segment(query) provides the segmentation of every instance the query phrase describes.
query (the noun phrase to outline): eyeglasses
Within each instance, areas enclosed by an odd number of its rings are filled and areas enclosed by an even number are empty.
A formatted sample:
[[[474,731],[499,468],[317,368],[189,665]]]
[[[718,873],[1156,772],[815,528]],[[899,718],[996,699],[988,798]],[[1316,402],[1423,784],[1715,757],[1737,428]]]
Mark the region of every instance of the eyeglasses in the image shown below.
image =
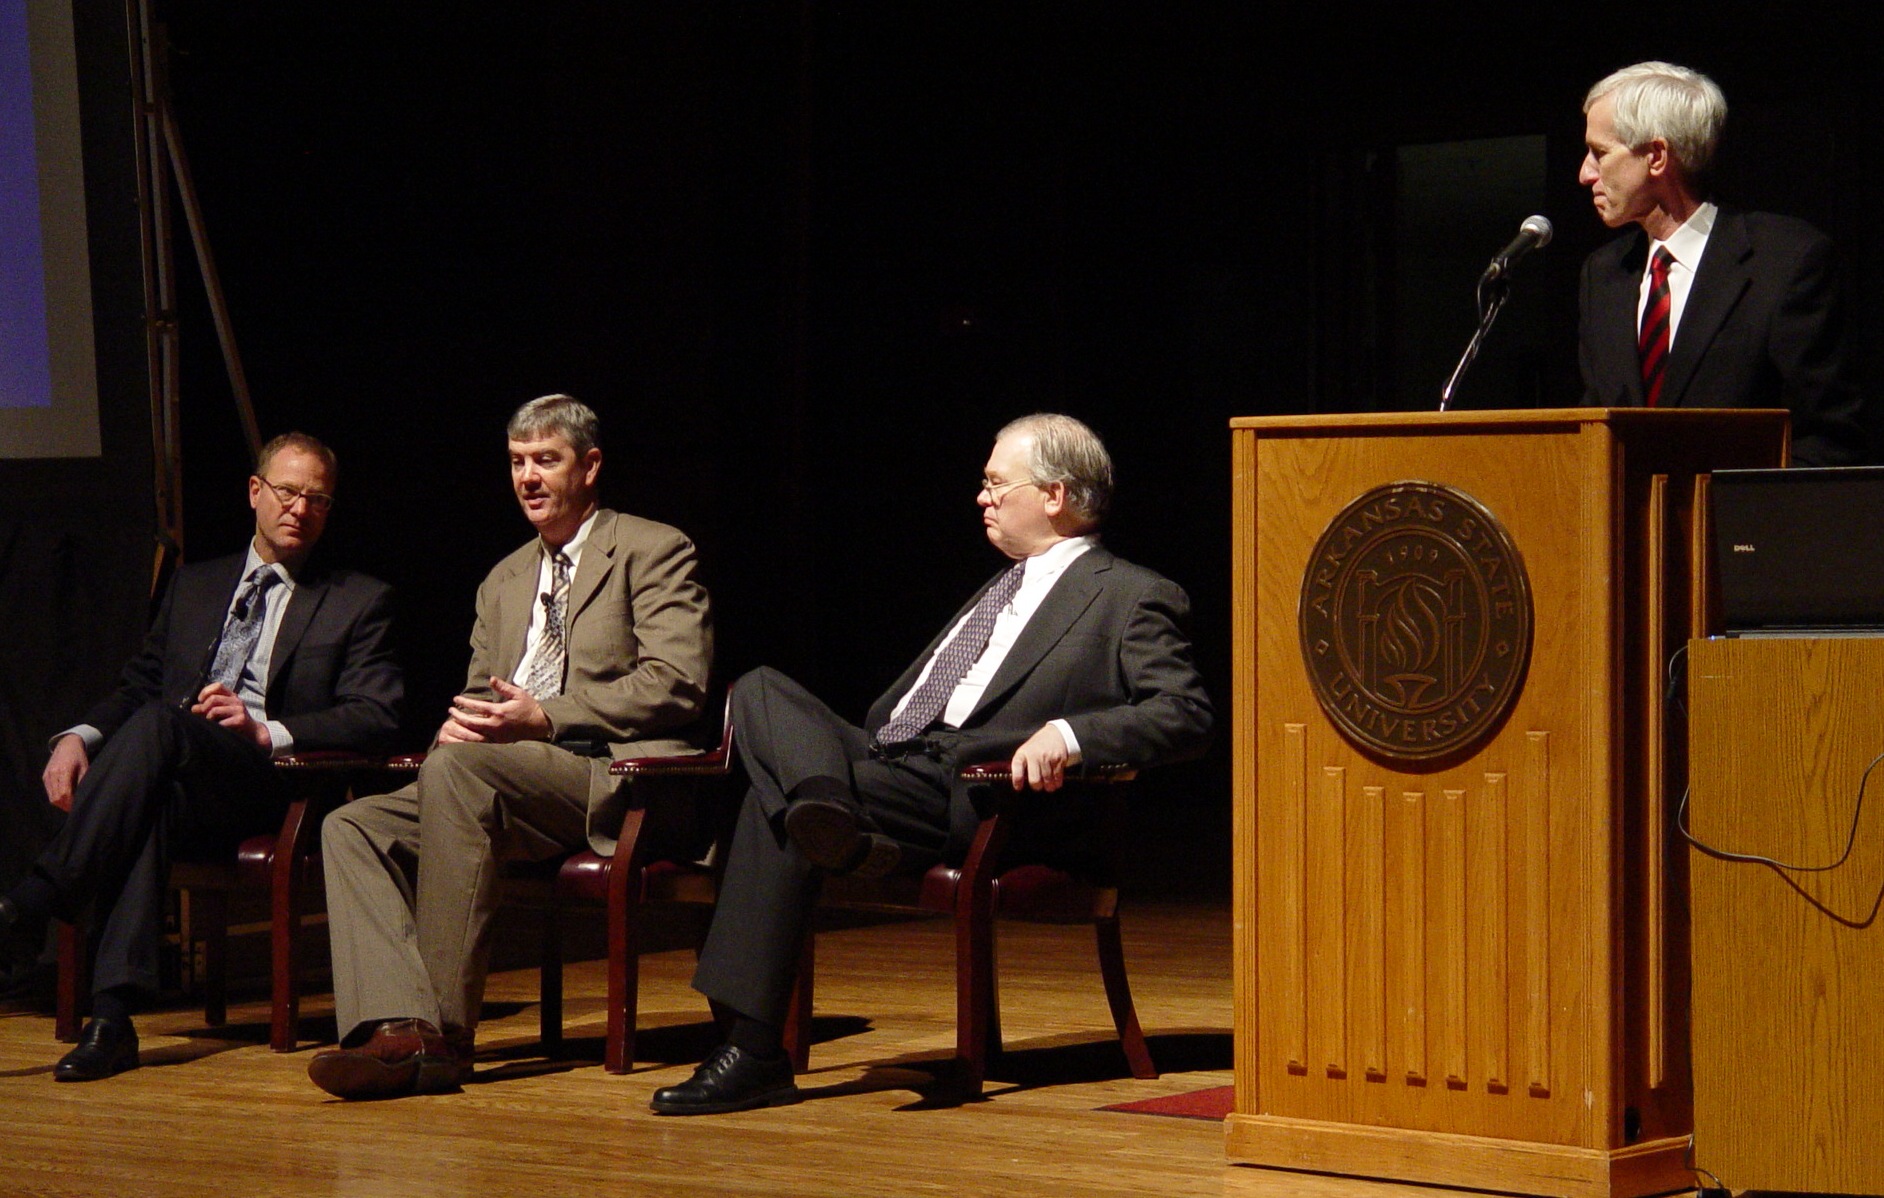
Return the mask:
[[[264,479],[263,480],[274,492],[283,508],[292,508],[297,501],[305,501],[309,511],[319,514],[326,514],[333,504],[333,496],[322,492],[304,490],[290,485],[280,484]]]
[[[1037,485],[1034,479],[1022,479],[1006,482],[996,482],[984,476],[980,480],[980,491],[986,493],[992,502],[998,504],[1005,494],[1018,487],[1028,485]]]

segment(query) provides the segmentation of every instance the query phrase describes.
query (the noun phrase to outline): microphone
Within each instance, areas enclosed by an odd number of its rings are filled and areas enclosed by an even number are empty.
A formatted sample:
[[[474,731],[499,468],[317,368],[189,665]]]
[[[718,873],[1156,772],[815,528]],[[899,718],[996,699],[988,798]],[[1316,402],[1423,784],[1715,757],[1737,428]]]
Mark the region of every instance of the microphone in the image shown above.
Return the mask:
[[[1476,358],[1481,344],[1509,295],[1508,277],[1516,262],[1530,252],[1549,243],[1554,231],[1550,221],[1542,215],[1532,215],[1523,220],[1517,236],[1493,258],[1480,279],[1477,288],[1479,324],[1454,370],[1442,388],[1438,411],[1449,411],[1453,394],[1461,378]]]
[[[1542,248],[1550,243],[1554,232],[1551,222],[1543,215],[1531,215],[1523,221],[1517,234],[1491,261],[1484,274],[1483,281],[1487,282],[1506,277],[1518,261],[1533,250]]]

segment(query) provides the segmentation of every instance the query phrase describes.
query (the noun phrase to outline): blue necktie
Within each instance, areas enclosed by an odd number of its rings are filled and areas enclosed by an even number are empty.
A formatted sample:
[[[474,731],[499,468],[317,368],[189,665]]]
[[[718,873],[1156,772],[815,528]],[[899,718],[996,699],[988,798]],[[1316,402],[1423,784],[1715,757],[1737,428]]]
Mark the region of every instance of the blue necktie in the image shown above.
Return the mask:
[[[208,678],[209,683],[219,683],[233,692],[239,690],[238,683],[259,639],[267,610],[266,591],[281,579],[271,565],[263,564],[249,575],[224,627]]]

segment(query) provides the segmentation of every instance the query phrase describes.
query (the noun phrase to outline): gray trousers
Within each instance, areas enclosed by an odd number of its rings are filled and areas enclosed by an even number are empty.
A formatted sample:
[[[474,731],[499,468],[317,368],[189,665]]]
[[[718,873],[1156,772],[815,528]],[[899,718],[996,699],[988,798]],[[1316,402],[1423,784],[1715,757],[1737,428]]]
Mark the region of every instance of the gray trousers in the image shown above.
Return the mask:
[[[545,742],[457,744],[433,748],[414,783],[394,793],[357,800],[330,814],[322,831],[322,847],[332,946],[336,1015],[342,1046],[355,1046],[382,1020],[420,1018],[440,1027],[476,1028],[485,981],[492,920],[499,899],[498,868],[503,861],[544,859],[586,847],[586,812],[592,774],[589,760]]]

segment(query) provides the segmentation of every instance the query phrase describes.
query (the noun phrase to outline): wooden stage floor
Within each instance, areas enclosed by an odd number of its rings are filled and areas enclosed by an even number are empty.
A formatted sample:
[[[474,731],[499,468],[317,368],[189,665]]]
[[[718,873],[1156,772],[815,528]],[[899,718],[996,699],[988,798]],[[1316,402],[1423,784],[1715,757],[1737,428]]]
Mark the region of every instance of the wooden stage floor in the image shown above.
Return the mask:
[[[199,1008],[175,1007],[140,1019],[144,1068],[102,1083],[57,1085],[49,1075],[58,1054],[49,1014],[0,1012],[0,1195],[318,1195],[344,1198],[607,1194],[824,1196],[853,1194],[1383,1196],[1444,1192],[1225,1165],[1218,1122],[1101,1111],[1104,1105],[1228,1084],[1231,1079],[1230,917],[1225,909],[1164,904],[1126,911],[1126,949],[1140,1015],[1164,1075],[1154,1082],[1130,1079],[1113,1039],[1086,930],[1003,924],[1003,1016],[1012,1053],[980,1102],[938,1107],[922,1099],[920,1062],[948,1056],[954,1039],[950,925],[940,920],[855,927],[820,936],[817,1036],[802,1104],[717,1117],[660,1118],[646,1110],[652,1090],[685,1078],[713,1041],[702,1000],[686,986],[692,958],[685,950],[645,956],[637,1072],[611,1077],[600,1069],[602,969],[595,961],[569,967],[565,1053],[546,1060],[536,1038],[535,973],[523,969],[492,976],[475,1080],[460,1093],[373,1103],[332,1101],[305,1079],[314,1043],[280,1056],[266,1048],[266,1002],[233,1003],[228,1027],[205,1029]],[[308,1003],[304,1031],[333,1034],[325,995]]]

